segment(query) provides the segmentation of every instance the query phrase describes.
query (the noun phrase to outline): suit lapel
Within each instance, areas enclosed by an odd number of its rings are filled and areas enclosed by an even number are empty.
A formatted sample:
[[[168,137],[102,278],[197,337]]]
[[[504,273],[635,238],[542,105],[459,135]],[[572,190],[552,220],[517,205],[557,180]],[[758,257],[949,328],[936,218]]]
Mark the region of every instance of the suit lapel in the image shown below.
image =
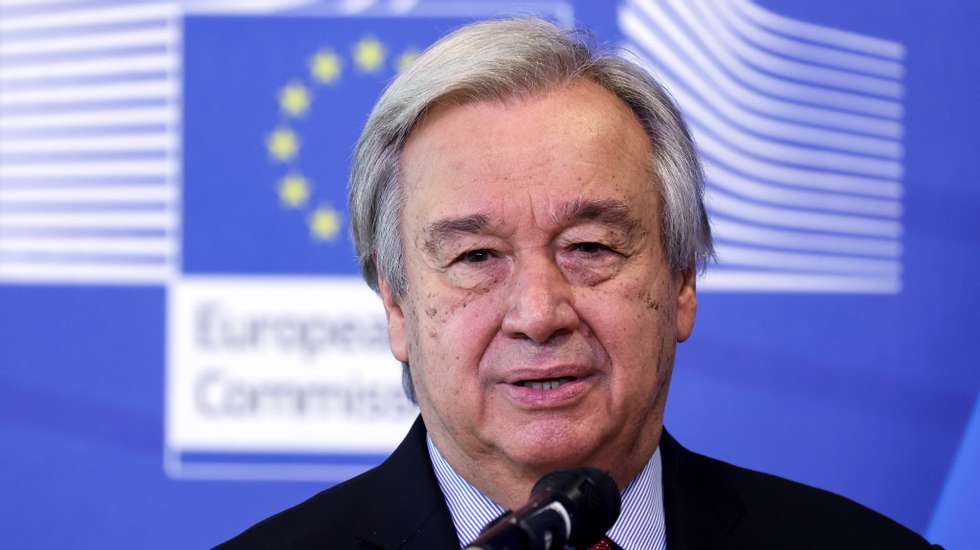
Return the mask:
[[[664,430],[661,437],[660,448],[663,460],[663,475],[667,546],[668,550],[689,550],[727,547],[740,520],[744,515],[745,506],[736,493],[699,460],[697,455],[686,450]]]
[[[378,548],[386,550],[413,550],[451,548],[458,548],[459,542],[447,507],[432,468],[425,442],[426,432],[422,419],[418,417],[408,435],[394,452],[376,471],[372,481],[370,504],[374,508],[363,512],[354,531],[362,548]]]
[[[360,548],[391,550],[423,550],[458,548],[459,542],[449,511],[433,471],[425,442],[426,434],[425,426],[419,416],[404,440],[394,452],[376,471],[370,483],[370,498],[363,502],[371,508],[361,515],[354,529]],[[745,512],[745,507],[738,495],[694,454],[683,447],[664,430],[660,443],[663,465],[663,476],[667,545],[668,550],[695,550],[727,546]]]

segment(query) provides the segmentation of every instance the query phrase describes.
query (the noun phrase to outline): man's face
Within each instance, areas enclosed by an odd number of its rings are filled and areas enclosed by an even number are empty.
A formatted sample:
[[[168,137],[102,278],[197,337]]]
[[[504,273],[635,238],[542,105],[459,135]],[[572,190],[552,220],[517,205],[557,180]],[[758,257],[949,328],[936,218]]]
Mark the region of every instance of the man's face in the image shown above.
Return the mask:
[[[659,434],[676,341],[684,340],[693,328],[695,304],[693,275],[671,273],[660,241],[660,203],[650,173],[651,146],[638,121],[625,105],[600,86],[584,81],[527,99],[437,107],[411,135],[402,155],[401,176],[405,201],[401,222],[408,292],[397,300],[383,287],[392,348],[397,359],[409,362],[423,419],[436,444],[451,463],[466,460],[500,464],[529,473],[586,464],[614,470],[625,455],[652,452]]]

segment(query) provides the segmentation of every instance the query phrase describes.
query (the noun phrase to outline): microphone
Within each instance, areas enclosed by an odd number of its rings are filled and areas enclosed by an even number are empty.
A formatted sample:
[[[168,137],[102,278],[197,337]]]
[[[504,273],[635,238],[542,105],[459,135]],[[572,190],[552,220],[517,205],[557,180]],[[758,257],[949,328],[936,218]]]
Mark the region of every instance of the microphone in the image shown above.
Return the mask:
[[[621,503],[619,490],[614,482],[606,473],[594,468],[580,468],[567,470],[559,470],[546,475],[533,486],[528,503],[516,511],[506,512],[486,526],[477,540],[467,546],[465,550],[563,550],[566,545],[576,548],[588,548],[599,541],[619,516]]]

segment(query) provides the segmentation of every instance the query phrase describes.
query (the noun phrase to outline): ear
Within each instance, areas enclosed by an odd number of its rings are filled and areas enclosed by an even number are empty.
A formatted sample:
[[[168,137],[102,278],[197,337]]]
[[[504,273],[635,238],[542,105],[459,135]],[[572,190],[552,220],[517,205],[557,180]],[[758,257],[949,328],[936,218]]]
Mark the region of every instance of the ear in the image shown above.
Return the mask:
[[[405,316],[400,302],[393,295],[390,286],[379,276],[379,288],[386,314],[390,349],[395,358],[403,363],[408,362],[408,345],[407,341]]]
[[[678,342],[683,342],[691,335],[694,327],[697,307],[696,284],[697,271],[692,265],[689,269],[677,275],[679,279],[677,287],[676,332]]]

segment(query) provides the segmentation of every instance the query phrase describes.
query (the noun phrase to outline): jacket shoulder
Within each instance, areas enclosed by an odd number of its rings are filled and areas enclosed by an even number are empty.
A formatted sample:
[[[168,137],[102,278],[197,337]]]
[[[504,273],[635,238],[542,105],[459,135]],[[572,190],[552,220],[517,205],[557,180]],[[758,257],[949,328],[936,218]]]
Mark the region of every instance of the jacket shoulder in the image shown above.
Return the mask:
[[[268,549],[330,547],[331,542],[354,540],[360,514],[371,507],[372,494],[376,499],[381,487],[377,486],[378,469],[374,468],[358,476],[320,492],[303,502],[274,515],[256,524],[232,539],[218,546],[221,550],[248,549]]]
[[[743,505],[737,531],[738,539],[751,541],[752,546],[759,548],[824,548],[907,549],[930,548],[926,540],[916,533],[891,519],[844,496],[775,476],[739,467],[694,453],[690,453],[690,460],[696,463],[695,468],[705,472],[704,479],[722,484],[733,494],[737,494]]]
[[[220,547],[226,549],[308,549],[315,548],[428,550],[432,548],[448,548],[458,546],[458,540],[448,509],[432,468],[426,445],[426,429],[419,416],[403,441],[382,464],[354,478],[319,493],[302,503],[262,521]]]

